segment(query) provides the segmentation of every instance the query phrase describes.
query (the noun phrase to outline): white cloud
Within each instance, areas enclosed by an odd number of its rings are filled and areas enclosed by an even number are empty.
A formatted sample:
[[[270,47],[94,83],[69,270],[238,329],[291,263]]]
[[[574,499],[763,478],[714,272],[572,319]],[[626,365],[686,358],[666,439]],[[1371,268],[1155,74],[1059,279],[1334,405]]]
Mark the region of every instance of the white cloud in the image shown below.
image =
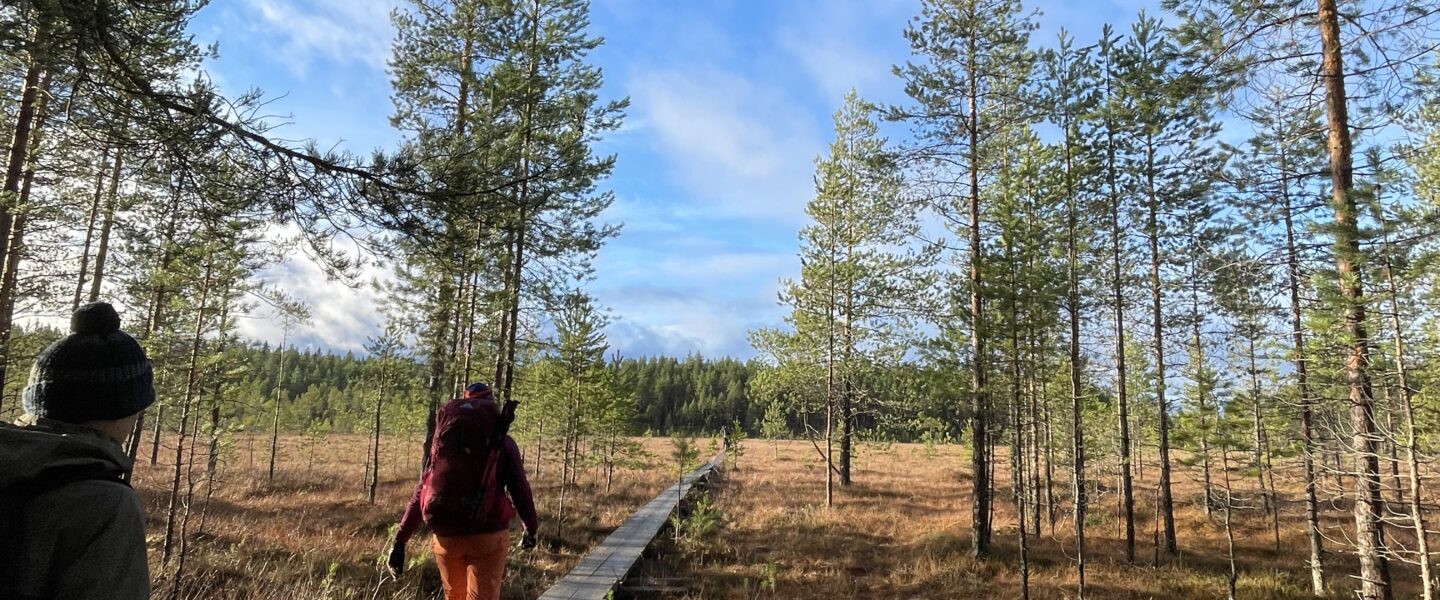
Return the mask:
[[[302,347],[361,352],[368,336],[376,335],[383,326],[383,319],[375,292],[368,287],[352,288],[341,282],[327,278],[322,268],[303,254],[271,269],[261,276],[267,282],[308,305],[311,312],[311,322],[300,326],[291,332],[290,343]],[[238,331],[244,338],[279,345],[284,334],[281,320],[275,310],[267,306],[261,306],[248,318],[239,320]]]
[[[266,32],[280,38],[281,43],[273,49],[277,58],[289,66],[298,76],[303,76],[316,60],[322,58],[339,65],[358,62],[383,71],[389,58],[393,29],[390,22],[390,12],[395,6],[394,0],[246,0],[247,5],[262,21]]]
[[[892,65],[903,61],[908,55],[901,35],[908,17],[919,12],[913,2],[883,2],[869,0],[864,2],[842,3],[827,2],[820,6],[803,5],[791,7],[804,15],[790,20],[791,24],[776,30],[776,45],[792,58],[818,86],[826,102],[838,108],[845,94],[854,88],[867,97],[892,95],[897,87],[891,72]]]
[[[717,215],[800,222],[804,206],[811,195],[813,158],[826,144],[809,125],[812,116],[797,108],[795,100],[779,95],[782,90],[757,84],[737,74],[713,69],[651,71],[632,78],[629,86],[633,109],[659,142],[658,154],[692,199],[691,209]]]
[[[281,290],[290,297],[307,305],[311,313],[311,321],[294,329],[290,335],[290,343],[298,346],[341,351],[362,351],[368,337],[377,335],[384,325],[378,295],[367,283],[373,280],[389,280],[390,273],[372,262],[363,266],[359,279],[368,285],[353,287],[330,277],[317,262],[301,252],[294,252],[288,259],[261,272],[257,278],[266,285]],[[250,315],[238,321],[239,334],[248,339],[279,345],[284,337],[282,322],[274,308],[262,304]],[[269,227],[266,236],[274,242],[294,237],[298,229],[292,224]],[[336,247],[352,256],[357,256],[357,246],[347,238],[337,238]]]
[[[690,290],[630,286],[596,291],[597,297],[623,317],[609,326],[606,332],[612,347],[627,356],[662,354],[677,356],[698,353],[707,356],[727,356],[744,357],[753,355],[747,336],[750,329],[778,322],[778,310],[774,306],[773,297],[768,299],[754,295],[728,300]]]

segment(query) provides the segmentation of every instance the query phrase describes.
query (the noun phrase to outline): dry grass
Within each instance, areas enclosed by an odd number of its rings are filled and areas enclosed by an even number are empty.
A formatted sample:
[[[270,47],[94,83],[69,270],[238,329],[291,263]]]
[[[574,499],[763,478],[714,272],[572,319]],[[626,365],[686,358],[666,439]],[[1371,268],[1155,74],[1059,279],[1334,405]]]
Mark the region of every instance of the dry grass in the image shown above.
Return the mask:
[[[1017,537],[1007,469],[1000,467],[994,554],[985,560],[969,556],[968,458],[961,447],[860,446],[853,487],[839,490],[835,507],[823,509],[823,466],[809,443],[751,440],[738,469],[727,472],[714,491],[724,524],[706,539],[663,541],[633,580],[637,595],[676,598],[825,598],[1019,598]],[[440,584],[424,537],[411,541],[411,570],[398,581],[383,578],[377,562],[415,482],[418,440],[385,440],[378,503],[367,504],[362,483],[367,443],[363,437],[333,436],[313,449],[300,437],[283,439],[283,460],[274,483],[266,483],[266,443],[257,441],[252,460],[247,439],[232,444],[200,534],[196,532],[204,487],[198,489],[182,598],[306,599],[311,598],[436,598]],[[1106,488],[1090,505],[1088,577],[1089,598],[1224,598],[1226,569],[1224,532],[1219,517],[1205,518],[1196,468],[1181,466],[1176,474],[1177,518],[1183,557],[1156,566],[1153,533],[1156,470],[1148,464],[1137,484],[1137,566],[1124,563],[1116,493]],[[643,440],[654,457],[650,468],[621,472],[607,495],[597,473],[582,476],[581,489],[572,491],[563,540],[555,535],[558,500],[557,462],[548,456],[535,486],[548,546],[537,552],[512,554],[505,598],[534,598],[635,509],[671,482],[669,439]],[[1236,511],[1240,597],[1268,600],[1310,598],[1298,468],[1284,463],[1276,478],[1283,492],[1281,551],[1277,553],[1267,516],[1257,509]],[[1056,465],[1059,519],[1031,541],[1031,588],[1033,598],[1070,598],[1075,591],[1068,480]],[[141,459],[136,478],[150,514],[152,572],[156,574],[156,598],[167,598],[174,584],[158,564],[169,470],[163,450],[160,466]],[[1355,558],[1339,552],[1351,523],[1347,504],[1324,502],[1328,582],[1334,598],[1351,597]],[[1418,592],[1413,568],[1392,564],[1400,598]],[[1245,472],[1235,470],[1236,492],[1247,499],[1255,484]],[[1114,476],[1103,464],[1093,476],[1108,483]]]
[[[362,436],[333,436],[316,445],[300,437],[282,438],[281,459],[274,482],[267,482],[268,441],[240,439],[224,451],[224,466],[206,511],[203,482],[196,482],[185,574],[179,592],[181,598],[299,599],[318,598],[438,598],[439,580],[429,550],[428,536],[418,536],[409,544],[410,569],[397,581],[382,576],[378,558],[385,549],[418,477],[419,440],[386,439],[382,445],[381,474],[376,504],[366,502],[364,472],[369,441]],[[582,472],[579,490],[571,489],[562,539],[555,536],[558,507],[558,462],[547,455],[541,476],[531,476],[547,546],[533,553],[512,552],[504,598],[533,598],[578,561],[581,555],[637,508],[669,484],[669,440],[645,440],[656,468],[618,471],[609,494],[597,470]],[[174,559],[166,571],[159,563],[174,450],[161,448],[160,465],[148,465],[148,437],[134,476],[149,515],[149,546],[156,598],[169,598],[174,586]],[[203,479],[203,448],[194,470]],[[527,456],[529,470],[534,473],[534,456]]]
[[[661,597],[692,598],[880,599],[893,598],[1020,598],[1017,535],[1007,469],[1000,468],[993,557],[978,560],[969,555],[968,459],[960,448],[907,445],[861,447],[852,487],[838,491],[835,507],[823,509],[823,465],[807,442],[780,442],[777,452],[769,441],[751,440],[739,469],[728,473],[716,492],[725,523],[712,539],[673,547],[642,573],[640,586],[664,590]],[[1225,535],[1218,511],[1212,520],[1204,516],[1199,473],[1186,468],[1174,475],[1181,559],[1156,565],[1153,532],[1156,470],[1149,465],[1137,484],[1137,566],[1125,564],[1116,493],[1107,492],[1092,500],[1088,521],[1087,598],[1225,598]],[[1298,471],[1277,475],[1282,492],[1281,551],[1277,552],[1268,517],[1260,510],[1235,511],[1240,598],[1266,599],[1311,598]],[[1031,542],[1031,588],[1034,599],[1075,597],[1074,543],[1068,502],[1063,502],[1058,521]],[[1353,597],[1355,562],[1339,545],[1351,523],[1347,505],[1326,503],[1324,526],[1328,537],[1327,582],[1335,598]],[[1400,597],[1412,597],[1418,590],[1418,578],[1412,567],[1391,565]],[[1237,495],[1255,485],[1235,470]],[[1067,478],[1056,482],[1056,494],[1062,501],[1070,495]]]

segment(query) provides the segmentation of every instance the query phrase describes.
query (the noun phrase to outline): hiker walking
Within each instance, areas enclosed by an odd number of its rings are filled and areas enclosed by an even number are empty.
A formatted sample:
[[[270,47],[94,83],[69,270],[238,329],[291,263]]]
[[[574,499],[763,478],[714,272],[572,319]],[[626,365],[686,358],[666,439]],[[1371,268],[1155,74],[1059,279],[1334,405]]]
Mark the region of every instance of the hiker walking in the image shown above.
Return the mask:
[[[404,569],[406,544],[423,520],[433,535],[432,545],[447,600],[498,600],[508,554],[510,521],[518,514],[524,526],[523,548],[535,547],[538,519],[518,446],[505,432],[506,424],[488,386],[482,382],[468,386],[463,397],[450,401],[437,412],[428,465],[406,509],[386,563],[397,577]]]
[[[139,414],[155,400],[152,365],[135,339],[120,330],[120,319],[111,304],[89,303],[72,314],[69,335],[49,346],[37,358],[22,397],[25,414],[15,426],[0,424],[0,599],[130,600],[148,598],[149,582],[145,541],[145,519],[139,496],[125,483],[133,463],[120,446],[131,434]]]

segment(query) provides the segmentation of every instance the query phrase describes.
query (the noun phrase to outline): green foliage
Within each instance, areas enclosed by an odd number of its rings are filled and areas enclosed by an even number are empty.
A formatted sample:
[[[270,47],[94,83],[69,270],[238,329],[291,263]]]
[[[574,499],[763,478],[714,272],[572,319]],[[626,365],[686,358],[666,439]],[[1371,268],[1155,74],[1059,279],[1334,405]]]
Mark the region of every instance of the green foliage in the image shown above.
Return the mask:
[[[711,539],[723,524],[723,515],[716,505],[710,493],[706,491],[695,496],[672,516],[671,524],[675,532],[675,538],[692,551],[702,547],[711,542]]]
[[[672,448],[670,457],[672,461],[672,469],[678,477],[688,473],[697,465],[700,450],[695,445],[695,439],[687,436],[678,436],[671,439]]]
[[[727,454],[726,459],[731,468],[736,468],[745,451],[745,442],[747,435],[745,430],[738,420],[735,421],[726,429],[724,437],[725,441],[725,447]]]

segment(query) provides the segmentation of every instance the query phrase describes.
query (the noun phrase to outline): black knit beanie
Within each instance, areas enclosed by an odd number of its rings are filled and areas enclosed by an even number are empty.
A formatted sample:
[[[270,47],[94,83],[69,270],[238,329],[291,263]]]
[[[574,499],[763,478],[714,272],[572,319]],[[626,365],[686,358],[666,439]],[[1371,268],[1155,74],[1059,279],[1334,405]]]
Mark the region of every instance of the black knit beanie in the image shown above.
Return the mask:
[[[101,420],[117,420],[138,413],[153,403],[155,397],[152,366],[143,349],[135,339],[120,330],[120,317],[109,303],[90,303],[73,312],[70,325],[71,334],[51,345],[38,356],[23,394],[24,409],[31,415],[73,423]]]

